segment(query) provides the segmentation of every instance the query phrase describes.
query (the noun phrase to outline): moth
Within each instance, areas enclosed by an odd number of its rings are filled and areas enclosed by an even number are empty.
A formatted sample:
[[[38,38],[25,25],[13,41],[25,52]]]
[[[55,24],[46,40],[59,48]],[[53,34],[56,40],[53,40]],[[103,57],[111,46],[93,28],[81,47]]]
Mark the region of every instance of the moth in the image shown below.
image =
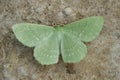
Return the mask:
[[[81,20],[73,22],[69,24],[67,24],[61,27],[60,25],[53,27],[39,24],[25,23],[21,23],[13,25],[12,29],[17,39],[24,45],[30,47],[35,47],[34,50],[34,56],[37,61],[41,64],[44,65],[48,65],[57,63],[59,59],[59,55],[61,55],[64,62],[67,63],[72,63],[79,62],[85,57],[87,52],[87,48],[85,44],[82,42],[89,42],[96,38],[95,37],[99,35],[99,34],[102,29],[102,25],[103,27],[104,20],[102,16],[93,16],[91,17],[85,18]]]

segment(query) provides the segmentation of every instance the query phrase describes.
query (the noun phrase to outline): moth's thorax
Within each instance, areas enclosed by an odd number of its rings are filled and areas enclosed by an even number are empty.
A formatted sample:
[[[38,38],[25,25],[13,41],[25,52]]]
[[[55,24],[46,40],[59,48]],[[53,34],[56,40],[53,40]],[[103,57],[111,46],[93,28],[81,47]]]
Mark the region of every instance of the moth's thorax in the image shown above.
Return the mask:
[[[56,34],[59,41],[60,42],[63,34],[62,31],[63,31],[63,27],[59,26],[56,26],[55,29]]]

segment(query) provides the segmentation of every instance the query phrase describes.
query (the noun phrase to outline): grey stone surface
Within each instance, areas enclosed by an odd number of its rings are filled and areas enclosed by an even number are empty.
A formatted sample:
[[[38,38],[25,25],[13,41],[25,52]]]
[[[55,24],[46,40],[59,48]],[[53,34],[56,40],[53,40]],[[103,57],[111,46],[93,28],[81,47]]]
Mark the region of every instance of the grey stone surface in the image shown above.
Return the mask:
[[[0,80],[120,80],[120,0],[0,0]],[[33,54],[33,48],[29,48],[25,46],[24,46],[19,42],[16,39],[11,29],[12,25],[17,23],[26,22],[36,23],[40,24],[49,25],[57,24],[55,25],[69,23],[80,19],[83,18],[91,16],[96,16],[94,15],[99,15],[104,17],[105,21],[103,28],[99,36],[93,41],[89,43],[86,43],[88,47],[88,53],[85,59],[78,63],[72,64],[66,64],[60,59],[59,63],[54,65],[47,66],[43,66],[41,65],[34,59]]]

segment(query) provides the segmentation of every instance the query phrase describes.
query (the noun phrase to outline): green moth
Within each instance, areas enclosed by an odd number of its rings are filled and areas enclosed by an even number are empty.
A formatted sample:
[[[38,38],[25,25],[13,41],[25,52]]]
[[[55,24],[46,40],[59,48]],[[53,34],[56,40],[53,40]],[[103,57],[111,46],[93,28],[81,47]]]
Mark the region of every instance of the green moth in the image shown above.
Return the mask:
[[[34,56],[37,61],[43,65],[47,65],[54,64],[58,62],[59,56],[61,53],[63,61],[66,63],[73,63],[78,62],[84,58],[87,52],[87,48],[85,44],[82,42],[89,42],[93,40],[100,32],[102,28],[104,22],[103,17],[99,16],[94,16],[92,17],[85,18],[79,21],[73,22],[69,24],[67,24],[63,26],[55,26],[55,28],[53,27],[48,26],[39,24],[26,23],[14,24],[12,28],[15,35],[18,40],[23,44],[29,47],[35,47],[34,50]]]

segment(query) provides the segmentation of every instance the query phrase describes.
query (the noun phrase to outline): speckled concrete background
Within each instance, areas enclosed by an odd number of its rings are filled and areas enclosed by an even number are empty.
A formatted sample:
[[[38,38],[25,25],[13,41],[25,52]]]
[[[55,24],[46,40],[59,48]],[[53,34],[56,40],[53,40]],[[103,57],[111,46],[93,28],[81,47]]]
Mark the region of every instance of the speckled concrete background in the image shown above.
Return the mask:
[[[0,80],[120,80],[120,0],[0,0]],[[88,53],[85,59],[78,63],[72,64],[66,64],[60,59],[59,63],[54,65],[47,66],[43,66],[38,63],[37,62],[34,58],[33,55],[33,49],[24,46],[16,40],[16,39],[11,29],[11,26],[16,23],[27,22],[42,24],[48,25],[59,24],[69,23],[77,20],[83,18],[90,16],[94,16],[95,15],[99,15],[104,16],[105,21],[103,29],[101,33],[95,40],[91,42],[86,44],[88,47]]]

